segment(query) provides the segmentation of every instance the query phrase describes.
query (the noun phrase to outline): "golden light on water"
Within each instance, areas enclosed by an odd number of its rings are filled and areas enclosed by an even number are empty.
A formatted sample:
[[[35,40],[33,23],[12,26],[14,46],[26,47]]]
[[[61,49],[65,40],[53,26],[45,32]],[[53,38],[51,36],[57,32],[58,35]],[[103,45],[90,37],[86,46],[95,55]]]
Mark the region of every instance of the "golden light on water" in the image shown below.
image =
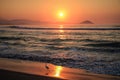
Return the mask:
[[[63,28],[65,27],[63,25],[59,25],[59,38],[62,39],[66,39],[66,35],[63,33],[65,32]]]
[[[59,25],[59,29],[60,27],[62,30],[63,26],[64,25]]]
[[[55,76],[56,77],[60,77],[60,74],[62,70],[62,67],[60,66],[56,66],[55,73],[54,77]]]
[[[63,33],[65,31],[63,30],[59,30],[60,33]]]
[[[64,32],[63,27],[64,29],[63,25],[59,25],[60,30],[58,31],[61,33],[63,33]]]
[[[64,30],[60,29],[62,30],[59,30],[59,38],[62,39],[66,39],[66,35],[64,34]]]

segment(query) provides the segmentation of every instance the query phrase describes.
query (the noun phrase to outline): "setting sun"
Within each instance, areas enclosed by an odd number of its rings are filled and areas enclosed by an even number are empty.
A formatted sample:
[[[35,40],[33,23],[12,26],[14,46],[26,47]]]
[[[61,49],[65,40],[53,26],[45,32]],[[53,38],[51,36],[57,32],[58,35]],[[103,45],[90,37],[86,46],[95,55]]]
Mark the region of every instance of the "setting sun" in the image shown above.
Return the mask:
[[[63,16],[65,15],[61,12],[60,11],[59,16],[63,17],[61,16]]]
[[[59,17],[64,17],[64,13],[63,12],[59,12]]]
[[[62,10],[61,10],[57,12],[57,17],[59,22],[63,22],[66,21],[66,12]],[[61,27],[61,26],[60,25],[60,27]]]

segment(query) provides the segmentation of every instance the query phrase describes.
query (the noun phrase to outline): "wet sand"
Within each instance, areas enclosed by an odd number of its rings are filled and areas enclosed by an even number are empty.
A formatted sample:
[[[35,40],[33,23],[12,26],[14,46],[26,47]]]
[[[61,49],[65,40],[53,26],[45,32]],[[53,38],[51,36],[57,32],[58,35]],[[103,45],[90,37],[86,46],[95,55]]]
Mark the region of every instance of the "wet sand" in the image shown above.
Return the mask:
[[[17,79],[22,80],[120,80],[120,77],[118,76],[107,75],[101,74],[95,74],[87,71],[83,69],[78,69],[70,68],[59,66],[54,65],[52,64],[39,62],[35,62],[22,60],[9,59],[5,58],[0,58],[0,79],[5,80],[19,80]]]

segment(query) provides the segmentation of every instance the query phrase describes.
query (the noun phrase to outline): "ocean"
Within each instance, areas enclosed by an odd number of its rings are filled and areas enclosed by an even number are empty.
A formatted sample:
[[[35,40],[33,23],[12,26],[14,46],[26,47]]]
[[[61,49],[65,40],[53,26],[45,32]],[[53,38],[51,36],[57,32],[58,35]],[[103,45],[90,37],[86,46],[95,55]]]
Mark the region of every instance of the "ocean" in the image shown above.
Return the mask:
[[[109,25],[72,25],[59,25],[55,24],[55,25],[28,25],[21,25],[11,26],[5,25],[7,26],[0,25],[0,57],[3,58],[21,59],[24,60],[37,61],[51,63],[57,65],[75,68],[85,69],[92,72],[101,74],[120,75],[120,28],[119,26]]]

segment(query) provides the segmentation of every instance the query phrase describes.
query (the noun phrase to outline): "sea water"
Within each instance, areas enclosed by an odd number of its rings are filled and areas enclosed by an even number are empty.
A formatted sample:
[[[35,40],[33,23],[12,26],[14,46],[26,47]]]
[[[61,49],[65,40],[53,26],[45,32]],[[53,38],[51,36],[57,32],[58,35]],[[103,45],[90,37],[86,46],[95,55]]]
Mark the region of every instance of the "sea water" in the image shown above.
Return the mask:
[[[20,26],[0,26],[0,57],[5,58],[21,59],[25,60],[38,61],[52,63],[58,65],[70,67],[75,68],[85,69],[92,72],[103,74],[120,75],[120,29],[119,27],[102,25],[96,26],[98,25],[90,25],[92,26],[84,25],[44,25],[34,26],[26,25],[22,26],[18,25]]]

